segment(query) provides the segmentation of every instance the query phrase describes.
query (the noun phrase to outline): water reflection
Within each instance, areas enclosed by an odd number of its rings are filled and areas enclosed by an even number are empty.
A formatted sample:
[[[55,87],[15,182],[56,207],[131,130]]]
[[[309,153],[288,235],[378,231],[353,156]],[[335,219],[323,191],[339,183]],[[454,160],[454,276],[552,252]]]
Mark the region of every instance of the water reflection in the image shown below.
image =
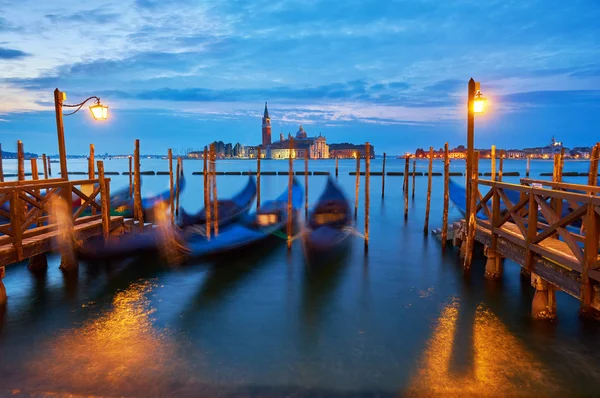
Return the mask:
[[[421,359],[418,369],[411,382],[407,392],[412,396],[488,396],[555,395],[559,393],[558,387],[553,381],[550,373],[505,326],[492,312],[480,305],[475,311],[472,324],[467,324],[461,321],[462,306],[456,300],[444,308],[440,316],[433,334]],[[466,338],[456,339],[463,334],[472,336],[469,342]],[[453,364],[463,362],[463,366],[458,369]],[[456,356],[464,357],[457,361]]]
[[[146,295],[156,287],[153,283],[147,281],[133,284],[126,290],[117,293],[114,297],[111,309],[106,311],[97,319],[85,322],[81,327],[67,331],[48,341],[38,352],[38,357],[29,361],[29,386],[43,386],[44,390],[61,392],[95,394],[139,395],[141,390],[145,395],[156,395],[162,390],[169,387],[160,383],[161,380],[176,380],[179,373],[184,369],[184,365],[178,358],[175,345],[168,334],[154,329],[151,317],[154,311],[150,306]]]

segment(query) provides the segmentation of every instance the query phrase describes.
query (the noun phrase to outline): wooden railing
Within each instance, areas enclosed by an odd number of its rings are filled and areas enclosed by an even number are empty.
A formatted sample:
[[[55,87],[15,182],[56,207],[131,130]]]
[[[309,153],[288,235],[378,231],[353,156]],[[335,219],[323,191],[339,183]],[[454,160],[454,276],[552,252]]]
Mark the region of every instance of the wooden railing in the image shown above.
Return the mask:
[[[7,245],[13,245],[17,252],[17,260],[23,260],[23,240],[56,230],[56,225],[51,223],[50,216],[52,200],[57,197],[63,198],[72,208],[72,220],[75,225],[83,221],[90,221],[102,218],[105,225],[109,225],[110,210],[107,206],[103,207],[100,198],[102,183],[105,187],[104,191],[109,196],[109,189],[110,179],[94,179],[69,181],[60,179],[55,180],[25,181],[0,186],[0,221],[0,238],[0,247]],[[90,195],[82,192],[82,186],[92,187]],[[82,218],[88,209],[93,209],[92,214],[99,214]],[[75,204],[73,199],[80,200],[82,204]],[[108,199],[105,203],[109,203]]]
[[[598,254],[600,234],[600,188],[593,186],[543,182],[547,186],[555,189],[547,189],[534,186],[512,184],[483,180],[471,182],[478,199],[475,209],[477,227],[487,229],[492,236],[490,249],[495,252],[497,248],[498,238],[502,238],[518,246],[525,248],[525,266],[530,272],[533,268],[535,255],[539,255],[559,264],[581,273],[582,291],[582,301],[590,299],[590,278],[600,281],[600,258]],[[483,196],[479,190],[480,186],[489,186],[489,191]],[[523,180],[523,184],[542,183],[534,180]],[[587,194],[572,192],[576,190],[591,193]],[[519,200],[515,200],[517,192]]]

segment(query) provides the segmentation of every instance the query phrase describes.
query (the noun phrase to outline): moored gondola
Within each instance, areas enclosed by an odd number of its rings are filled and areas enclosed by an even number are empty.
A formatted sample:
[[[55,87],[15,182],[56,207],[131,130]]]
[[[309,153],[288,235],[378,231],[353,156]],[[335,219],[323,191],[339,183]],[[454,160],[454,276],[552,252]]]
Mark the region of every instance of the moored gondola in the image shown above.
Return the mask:
[[[351,215],[349,202],[339,186],[335,183],[333,179],[329,178],[324,190],[310,214],[307,224],[307,229],[303,235],[303,245],[306,259],[310,263],[318,263],[340,254],[343,250],[347,249],[348,238],[351,233]]]
[[[219,230],[218,236],[213,236],[207,239],[204,228],[197,228],[181,229],[177,227],[168,230],[165,235],[165,228],[156,228],[144,233],[127,235],[105,242],[100,239],[88,241],[85,246],[79,249],[79,256],[85,259],[113,259],[146,253],[151,251],[158,252],[161,247],[168,247],[176,252],[178,261],[183,258],[194,259],[229,254],[259,244],[270,238],[281,239],[281,232],[287,223],[287,208],[288,188],[277,199],[264,203],[258,212],[238,218],[237,222],[231,223]],[[295,179],[292,188],[292,206],[295,214],[302,205],[302,188]]]
[[[244,188],[238,193],[230,199],[218,199],[219,226],[224,226],[246,215],[252,206],[257,192],[256,180],[250,175]],[[192,226],[197,227],[201,227],[205,225],[206,221],[206,209],[202,209],[194,214],[189,214],[182,208],[180,211],[180,217],[177,223],[180,228],[184,228]]]

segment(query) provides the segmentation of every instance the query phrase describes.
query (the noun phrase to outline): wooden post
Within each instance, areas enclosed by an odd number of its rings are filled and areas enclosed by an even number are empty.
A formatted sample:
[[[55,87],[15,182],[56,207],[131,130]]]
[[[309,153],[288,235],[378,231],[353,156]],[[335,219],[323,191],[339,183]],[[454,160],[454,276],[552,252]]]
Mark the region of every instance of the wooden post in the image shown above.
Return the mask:
[[[110,230],[110,224],[109,199],[107,196],[107,187],[104,172],[104,168],[103,161],[99,160],[97,162],[99,182],[100,189],[101,203],[102,208],[101,212],[102,220],[102,227],[104,240],[106,241],[108,238]]]
[[[20,181],[25,180],[24,159],[24,152],[23,145],[22,141],[18,140],[17,143],[17,147],[18,169],[18,180]]]
[[[261,192],[260,178],[261,170],[261,149],[259,145],[257,155],[257,209],[259,209],[261,200],[260,196]]]
[[[466,252],[463,268],[466,270],[470,269],[473,255],[476,225],[476,208],[478,193],[478,165],[479,151],[474,152],[472,167],[472,174],[469,183],[472,185],[470,201],[471,199],[470,208],[471,210],[468,222],[469,224],[468,228]]]
[[[369,142],[366,142],[365,147],[365,151],[366,155],[365,160],[365,217],[364,244],[365,252],[368,251],[369,239],[369,221],[370,199],[370,146]]]
[[[586,315],[590,312],[593,296],[593,292],[591,282],[589,278],[589,270],[593,268],[597,261],[597,255],[599,247],[599,242],[598,237],[600,233],[600,224],[598,219],[600,218],[596,211],[595,207],[593,203],[589,203],[587,206],[587,213],[584,219],[586,234],[585,233],[584,252],[584,258],[581,283],[580,312],[581,315]]]
[[[473,102],[476,90],[476,84],[473,78],[471,78],[468,83],[467,108],[467,146],[466,169],[465,175],[467,179],[472,175],[472,162],[474,151],[474,117]],[[466,220],[469,220],[470,212],[470,200],[471,184],[467,183],[466,186]]]
[[[359,199],[359,195],[360,173],[360,156],[358,152],[356,152],[356,172],[355,193],[355,201],[354,216],[355,220],[357,219],[358,205]]]
[[[493,145],[491,147],[491,180],[494,181],[496,180],[496,147],[497,146]]]
[[[304,172],[305,182],[305,218],[308,219],[308,169],[308,165],[309,155],[308,150],[304,150],[304,163],[305,168]]]
[[[133,182],[132,163],[132,156],[130,156],[128,157],[129,163],[129,198],[132,198],[133,196]]]
[[[293,216],[292,199],[293,171],[293,157],[294,140],[291,136],[289,139],[289,163],[288,186],[288,192],[287,215],[287,246],[288,250],[291,250],[292,236],[292,220]]]
[[[140,150],[139,139],[135,139],[134,162],[134,217],[136,214],[139,225],[140,232],[144,230],[144,221],[142,204],[141,193],[141,185],[140,166],[141,168],[140,159]]]
[[[500,278],[501,274],[501,260],[497,251],[498,235],[494,232],[494,228],[497,228],[500,220],[500,196],[496,187],[492,187],[493,192],[492,195],[492,218],[491,216],[492,234],[491,244],[487,251],[487,259],[484,277],[487,279],[494,280]],[[535,228],[537,224],[537,217],[531,226]],[[537,204],[536,209],[537,211]]]
[[[386,154],[384,151],[383,155],[382,172],[382,198],[384,198],[385,186],[385,174],[386,158]]]
[[[558,176],[559,180],[558,182],[562,182],[562,178],[564,165],[564,155],[565,149],[563,148],[561,148],[560,156],[560,160],[558,172]]]
[[[88,162],[88,177],[90,180],[95,178],[94,159],[94,144],[90,144],[90,152]]]
[[[3,166],[2,161],[2,146],[0,142],[0,182],[4,182]],[[3,272],[3,267],[2,270]],[[1,279],[0,282],[1,284]]]
[[[529,156],[527,156],[526,171],[526,177],[529,177],[530,173],[530,165],[531,157]]]
[[[67,180],[60,190],[60,195],[53,198],[53,218],[59,232],[59,250],[61,254],[61,259],[60,268],[66,271],[74,271],[79,267],[75,256],[74,245],[74,224],[71,211],[71,185]]]
[[[173,173],[172,154],[172,150],[170,147],[168,150],[169,179],[169,183],[170,201],[169,200],[171,225],[174,225],[175,221],[174,202],[174,182]]]
[[[49,156],[47,159],[48,173],[49,176],[52,176],[51,164],[51,160]]]
[[[203,154],[203,168],[204,190],[204,198],[205,220],[205,226],[207,239],[210,240],[211,232],[211,212],[210,193],[211,179],[209,173],[210,173],[208,160],[208,152],[205,146]]]
[[[66,149],[64,131],[62,108],[63,108],[63,102],[66,96],[65,94],[57,89],[55,89],[54,92],[55,108],[55,112],[57,127],[58,142],[61,173],[61,178],[68,180]]]
[[[408,217],[408,199],[409,181],[408,177],[410,164],[410,157],[406,154],[405,166],[404,193],[404,219],[406,220]]]
[[[215,144],[213,143],[210,148],[211,154],[212,154],[211,159],[212,181],[213,219],[213,228],[214,236],[217,237],[219,232],[219,211],[217,191],[216,166],[216,161],[217,157]]]
[[[183,175],[183,165],[182,158],[178,156],[177,160],[176,175],[176,188],[175,201],[176,199],[175,206],[175,215],[178,216],[179,214],[179,204],[180,190],[181,179]]]
[[[443,215],[442,230],[441,234],[442,246],[442,251],[445,251],[447,241],[448,221],[449,194],[449,159],[448,144],[446,141],[444,151],[444,194]]]
[[[3,266],[1,267],[0,268],[0,307],[2,307],[6,304],[7,300],[6,288],[2,280],[5,276],[5,267]],[[0,161],[1,163],[1,158]]]
[[[600,154],[600,142],[593,147],[590,160],[590,167],[588,177],[588,181],[587,185],[594,186],[598,185],[597,184],[598,173],[598,169]]]
[[[529,205],[528,218],[527,242],[525,258],[525,269],[529,274],[533,271],[534,267],[535,253],[531,249],[531,245],[537,234],[538,206],[538,204],[535,199],[535,192],[533,186],[529,192],[529,198],[528,207]],[[497,198],[498,203],[500,198]],[[497,207],[499,208],[499,202]],[[499,213],[499,209],[496,211]]]
[[[502,182],[503,172],[503,163],[505,152],[504,150],[500,150],[499,169],[498,177],[498,181]]]
[[[30,160],[31,166],[32,180],[36,181],[39,180],[39,175],[37,165],[37,158],[31,158]],[[38,220],[37,225],[38,226],[43,226],[43,222]],[[39,195],[40,191],[39,189],[35,189],[34,192]]]
[[[414,199],[415,194],[416,178],[416,160],[413,160],[413,167],[412,186],[412,198]]]
[[[426,210],[424,226],[424,234],[428,234],[429,215],[430,211],[431,194],[432,182],[432,176],[433,154],[433,147],[430,147],[429,156],[428,180],[427,194],[426,205]]]
[[[48,168],[46,154],[42,154],[42,160],[44,172],[44,178],[47,179],[48,179]]]
[[[337,180],[338,177],[338,155],[336,155],[335,158],[335,174]]]

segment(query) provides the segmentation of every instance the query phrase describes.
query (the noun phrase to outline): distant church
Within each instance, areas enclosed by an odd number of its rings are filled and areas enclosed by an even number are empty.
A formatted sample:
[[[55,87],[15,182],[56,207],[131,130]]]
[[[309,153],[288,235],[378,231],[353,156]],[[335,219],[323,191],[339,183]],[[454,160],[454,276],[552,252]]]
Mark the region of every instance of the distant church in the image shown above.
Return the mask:
[[[268,147],[271,143],[271,122],[267,106],[267,102],[265,102],[264,114],[262,120],[262,148],[264,149]]]

